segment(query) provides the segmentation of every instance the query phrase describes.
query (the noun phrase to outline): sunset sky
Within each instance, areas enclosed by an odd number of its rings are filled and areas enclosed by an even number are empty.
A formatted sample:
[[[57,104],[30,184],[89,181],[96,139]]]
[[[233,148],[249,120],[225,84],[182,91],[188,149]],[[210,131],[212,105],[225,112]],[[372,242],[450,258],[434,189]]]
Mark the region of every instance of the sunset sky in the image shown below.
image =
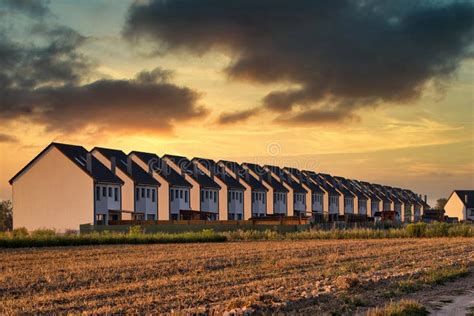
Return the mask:
[[[135,150],[213,158],[291,166],[410,189],[429,196],[429,203],[449,195],[453,189],[474,189],[474,5],[469,1],[379,1],[371,0],[321,1],[245,0],[237,1],[207,0],[145,1],[85,0],[32,1],[24,0],[0,0],[0,199],[11,199],[10,178],[52,141],[79,144],[89,149],[95,146],[118,148],[127,152]]]

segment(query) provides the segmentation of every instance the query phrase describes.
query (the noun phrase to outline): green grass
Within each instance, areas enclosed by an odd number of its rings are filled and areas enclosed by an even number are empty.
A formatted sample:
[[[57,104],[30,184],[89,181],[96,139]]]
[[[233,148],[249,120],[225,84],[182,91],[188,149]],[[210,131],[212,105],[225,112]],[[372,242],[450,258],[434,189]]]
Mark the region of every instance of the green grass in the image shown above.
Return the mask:
[[[407,280],[403,280],[396,283],[389,289],[387,291],[385,297],[391,297],[404,294],[412,293],[421,290],[424,286],[438,285],[443,284],[447,282],[452,281],[458,278],[467,276],[470,272],[467,266],[455,264],[454,265],[428,270],[421,273],[412,277]]]
[[[469,271],[467,267],[454,265],[450,266],[444,267],[440,269],[428,271],[422,278],[423,283],[430,285],[437,285],[454,280],[458,278],[463,277],[469,275]]]
[[[367,315],[370,316],[423,316],[429,314],[425,307],[419,303],[415,301],[411,300],[400,300],[402,301],[390,303],[384,307],[372,309],[368,311]]]
[[[14,232],[0,236],[0,248],[44,247],[59,246],[103,245],[110,244],[154,244],[177,243],[223,242],[227,240],[225,236],[216,233],[210,230],[204,230],[201,232],[189,232],[173,234],[164,233],[146,234],[131,230],[129,234],[109,233],[107,232],[76,235],[63,235],[57,234],[53,231],[42,230],[40,231],[34,231],[29,234],[19,234]]]
[[[430,224],[420,223],[410,224],[402,228],[378,229],[363,228],[359,229],[343,229],[321,230],[316,229],[305,231],[286,233],[280,233],[270,230],[261,231],[251,230],[240,230],[222,233],[225,236],[231,241],[256,240],[294,240],[317,239],[370,239],[393,238],[423,238],[446,237],[474,237],[474,226],[466,224],[458,224],[436,223]]]
[[[7,233],[0,233],[0,248],[31,247],[64,246],[113,244],[136,244],[169,243],[215,242],[236,241],[269,240],[309,240],[314,239],[318,240],[335,239],[370,239],[393,238],[421,238],[444,237],[474,237],[474,226],[466,224],[455,224],[437,223],[431,224],[417,223],[410,224],[403,228],[377,229],[364,228],[360,229],[343,229],[321,230],[314,229],[305,231],[282,233],[269,229],[264,231],[252,230],[241,230],[225,232],[215,232],[211,230],[204,230],[200,232],[166,233],[153,233],[145,234],[141,226],[131,226],[129,233],[107,232],[97,232],[78,235],[69,233],[63,234],[58,234],[54,230],[42,229],[29,232],[23,228],[19,228]]]

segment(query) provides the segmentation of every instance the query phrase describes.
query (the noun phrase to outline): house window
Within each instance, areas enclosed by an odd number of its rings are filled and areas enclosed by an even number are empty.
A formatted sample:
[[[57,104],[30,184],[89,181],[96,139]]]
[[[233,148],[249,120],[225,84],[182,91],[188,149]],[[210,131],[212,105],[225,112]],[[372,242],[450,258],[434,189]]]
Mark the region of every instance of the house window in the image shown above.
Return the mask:
[[[184,193],[185,201],[186,204],[188,201],[188,192],[187,189]]]
[[[183,190],[178,191],[180,192],[180,199],[184,198],[183,197]]]
[[[255,194],[253,191],[252,196],[252,202],[255,202]]]
[[[111,197],[112,197],[112,189],[110,186],[108,189],[108,196]]]
[[[171,189],[170,192],[170,200],[173,201],[174,201],[174,189]]]
[[[265,193],[261,193],[262,197],[263,203],[265,203],[265,197],[266,197]]]
[[[136,199],[138,202],[139,198],[139,192],[140,192],[138,187],[137,189],[136,187]]]
[[[242,220],[242,214],[237,214],[237,220]]]
[[[205,200],[204,199],[204,192],[205,191],[201,190],[201,201]]]
[[[98,225],[104,225],[106,220],[106,215],[102,214],[96,214],[95,218],[97,226]]]
[[[155,215],[153,214],[148,214],[147,216],[147,220],[155,220]]]
[[[105,197],[107,196],[107,188],[106,187],[102,187],[102,196]]]
[[[231,193],[229,190],[228,195],[228,199],[230,202],[231,198]]]
[[[240,203],[242,203],[243,193],[241,192],[240,191],[239,198]]]
[[[152,202],[155,202],[155,189],[152,189]]]
[[[209,199],[209,191],[205,191],[205,195],[206,199]]]
[[[100,201],[100,186],[96,186],[96,200],[99,201]]]
[[[150,189],[148,189],[146,190],[147,194],[146,193],[148,199],[149,197],[150,199]]]
[[[214,202],[217,202],[217,193],[218,192],[214,191]]]
[[[470,216],[474,216],[474,209],[471,209],[470,214]]]
[[[145,198],[145,190],[143,187],[141,190],[141,197],[144,198]]]
[[[178,199],[179,197],[179,190],[176,189],[175,192],[175,198]]]
[[[114,193],[115,201],[118,201],[118,188],[114,188]]]
[[[232,196],[232,200],[235,200],[236,199],[235,194],[235,192],[233,192],[231,194]]]

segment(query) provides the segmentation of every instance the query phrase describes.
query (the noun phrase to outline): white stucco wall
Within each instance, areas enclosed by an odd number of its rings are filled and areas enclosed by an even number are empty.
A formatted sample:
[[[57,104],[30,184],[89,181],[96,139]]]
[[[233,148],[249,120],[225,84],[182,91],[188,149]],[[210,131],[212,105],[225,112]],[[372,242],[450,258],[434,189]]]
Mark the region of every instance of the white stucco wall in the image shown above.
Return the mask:
[[[36,162],[14,181],[12,185],[12,198],[14,211],[13,216],[13,224],[15,228],[24,227],[30,230],[42,228],[50,228],[62,231],[69,229],[79,230],[79,224],[92,223],[94,218],[94,186],[93,179],[57,149],[52,147],[43,154]]]

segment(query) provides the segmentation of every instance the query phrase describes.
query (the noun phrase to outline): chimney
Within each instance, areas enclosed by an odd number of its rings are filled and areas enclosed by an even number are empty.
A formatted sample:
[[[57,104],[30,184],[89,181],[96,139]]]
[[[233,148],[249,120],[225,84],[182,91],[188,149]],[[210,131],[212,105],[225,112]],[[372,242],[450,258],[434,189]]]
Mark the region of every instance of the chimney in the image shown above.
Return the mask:
[[[195,163],[191,163],[193,164],[193,173],[196,178],[198,175],[198,168],[196,164]]]
[[[424,202],[427,203],[427,195],[424,195]]]
[[[223,177],[224,180],[226,176],[226,174],[225,170],[223,166],[217,166],[216,164],[217,168],[219,168],[221,176]]]
[[[132,175],[132,161],[131,157],[128,157],[127,160],[127,173],[130,175]]]
[[[148,173],[151,175],[153,175],[153,172],[155,168],[159,168],[160,166],[160,161],[156,162],[158,163],[150,163],[149,161],[148,166]]]
[[[111,164],[111,169],[112,173],[114,173],[115,175],[116,171],[116,158],[114,155],[113,158],[112,156],[110,160]]]
[[[468,196],[466,193],[464,197],[465,204],[468,204]]]
[[[86,155],[86,167],[88,172],[91,173],[92,173],[92,157],[91,153],[88,152]]]
[[[249,172],[247,171],[244,176],[245,176],[245,180],[248,182],[250,178]]]

